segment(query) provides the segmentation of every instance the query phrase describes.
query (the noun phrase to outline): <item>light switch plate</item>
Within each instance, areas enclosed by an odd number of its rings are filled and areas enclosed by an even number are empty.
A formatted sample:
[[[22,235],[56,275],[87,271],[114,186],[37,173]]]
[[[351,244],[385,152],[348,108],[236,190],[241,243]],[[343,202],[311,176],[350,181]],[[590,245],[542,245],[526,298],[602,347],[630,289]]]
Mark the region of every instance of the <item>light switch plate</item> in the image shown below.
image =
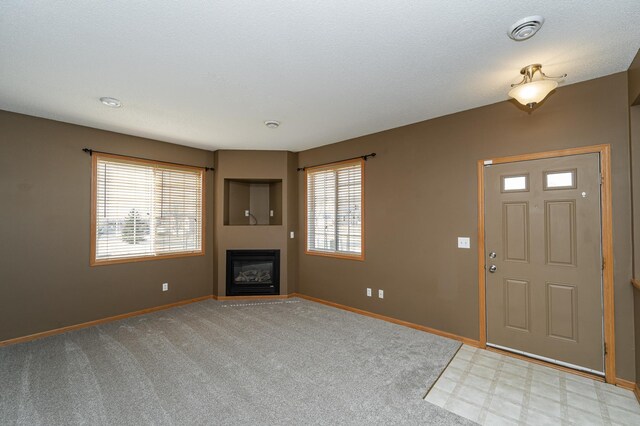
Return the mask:
[[[458,237],[458,248],[470,249],[470,238],[468,237]]]
[[[294,239],[295,235],[294,231],[291,231],[290,234],[290,238],[293,239]]]

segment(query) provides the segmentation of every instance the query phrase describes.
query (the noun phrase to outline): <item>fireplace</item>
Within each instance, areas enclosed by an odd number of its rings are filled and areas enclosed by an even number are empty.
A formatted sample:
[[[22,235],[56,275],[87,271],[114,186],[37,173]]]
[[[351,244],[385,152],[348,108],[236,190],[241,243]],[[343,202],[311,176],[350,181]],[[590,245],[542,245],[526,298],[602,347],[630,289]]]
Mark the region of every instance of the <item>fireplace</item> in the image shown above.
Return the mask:
[[[249,295],[278,295],[280,291],[279,284],[280,256],[280,250],[227,250],[226,275],[226,292],[227,296]]]

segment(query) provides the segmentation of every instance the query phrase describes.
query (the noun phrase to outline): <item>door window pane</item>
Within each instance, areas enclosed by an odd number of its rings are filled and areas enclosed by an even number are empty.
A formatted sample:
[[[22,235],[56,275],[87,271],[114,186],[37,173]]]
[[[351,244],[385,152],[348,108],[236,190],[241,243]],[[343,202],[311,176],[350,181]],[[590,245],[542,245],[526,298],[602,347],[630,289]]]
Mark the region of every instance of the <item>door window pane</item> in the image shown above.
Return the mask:
[[[571,189],[576,188],[576,170],[566,170],[568,171],[546,172],[544,174],[544,189]]]
[[[501,192],[517,192],[528,191],[529,186],[528,181],[529,176],[526,174],[521,175],[505,176],[501,176],[502,185]]]

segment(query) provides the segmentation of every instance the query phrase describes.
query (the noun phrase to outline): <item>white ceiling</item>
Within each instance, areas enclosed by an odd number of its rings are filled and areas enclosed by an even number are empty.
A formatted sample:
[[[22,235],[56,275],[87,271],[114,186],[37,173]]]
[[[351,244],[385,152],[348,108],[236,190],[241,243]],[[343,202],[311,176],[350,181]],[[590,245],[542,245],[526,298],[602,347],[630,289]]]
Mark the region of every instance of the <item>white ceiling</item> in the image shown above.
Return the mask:
[[[505,100],[510,83],[518,81],[520,67],[539,61],[549,75],[569,73],[563,86],[626,70],[640,46],[640,0],[524,1],[505,0],[479,1],[306,0],[150,1],[115,0],[71,1],[3,0],[0,4],[0,109],[208,149],[269,149],[302,150]],[[520,18],[539,13],[547,21],[534,39],[516,43],[505,35],[510,25]],[[124,103],[121,109],[111,109],[98,102],[100,96],[116,97]],[[273,131],[262,124],[266,120],[281,120],[281,127]]]

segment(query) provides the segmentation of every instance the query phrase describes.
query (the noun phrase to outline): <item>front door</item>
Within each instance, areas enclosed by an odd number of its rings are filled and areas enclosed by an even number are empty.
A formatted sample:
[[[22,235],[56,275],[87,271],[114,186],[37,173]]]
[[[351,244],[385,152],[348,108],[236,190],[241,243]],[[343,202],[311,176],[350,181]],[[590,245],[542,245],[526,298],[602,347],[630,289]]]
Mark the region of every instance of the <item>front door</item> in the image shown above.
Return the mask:
[[[600,154],[583,154],[485,166],[485,239],[487,343],[492,345],[598,373],[604,373],[603,313],[600,190]]]

